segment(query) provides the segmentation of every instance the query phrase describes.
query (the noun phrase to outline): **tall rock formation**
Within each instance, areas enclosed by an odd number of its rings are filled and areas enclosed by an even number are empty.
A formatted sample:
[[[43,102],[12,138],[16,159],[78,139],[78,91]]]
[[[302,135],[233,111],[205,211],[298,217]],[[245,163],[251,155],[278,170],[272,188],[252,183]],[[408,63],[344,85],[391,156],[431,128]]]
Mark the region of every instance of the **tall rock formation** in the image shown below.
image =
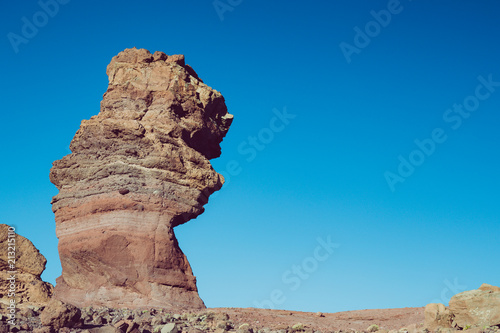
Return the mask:
[[[72,153],[53,163],[49,179],[60,191],[52,200],[63,275],[57,279],[55,294],[60,300],[78,306],[105,306],[139,308],[145,307],[184,308],[203,308],[204,304],[197,294],[196,280],[188,262],[178,245],[173,228],[201,214],[210,195],[221,188],[224,178],[213,170],[209,160],[221,154],[220,143],[228,130],[233,118],[228,112],[222,95],[202,82],[193,69],[185,64],[183,55],[168,56],[161,52],[150,53],[147,49],[125,49],[113,58],[107,69],[109,85],[101,103],[100,114],[83,121],[70,146]]]
[[[32,242],[24,237],[17,234],[14,228],[4,224],[0,224],[0,256],[0,298],[2,303],[8,304],[13,298],[17,304],[24,305],[43,305],[48,302],[53,292],[53,286],[49,283],[41,281],[41,275],[45,268],[46,262],[45,258],[33,244]],[[13,292],[16,297],[11,297]]]

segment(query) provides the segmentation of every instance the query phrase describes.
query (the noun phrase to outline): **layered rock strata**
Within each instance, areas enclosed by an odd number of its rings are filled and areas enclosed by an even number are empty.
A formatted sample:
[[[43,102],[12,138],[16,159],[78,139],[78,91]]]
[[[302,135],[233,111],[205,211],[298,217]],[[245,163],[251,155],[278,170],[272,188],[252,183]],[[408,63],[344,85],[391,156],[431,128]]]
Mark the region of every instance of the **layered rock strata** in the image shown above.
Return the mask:
[[[53,286],[46,282],[42,281],[41,276],[45,268],[46,262],[45,258],[33,244],[32,242],[24,237],[17,234],[14,228],[4,224],[0,224],[0,257],[0,298],[2,303],[9,304],[10,300],[14,299],[17,305],[32,305],[37,306],[42,305],[48,302],[53,292]]]
[[[59,240],[59,252],[63,271],[56,284],[56,297],[65,302],[82,307],[92,305],[135,308],[158,307],[203,308],[204,304],[197,294],[196,280],[186,257],[179,247],[173,228],[201,214],[210,194],[220,189],[224,180],[211,166],[209,159],[220,156],[221,150],[219,145],[228,130],[233,118],[227,111],[224,99],[220,93],[203,83],[192,68],[185,64],[183,55],[168,56],[161,52],[150,53],[147,49],[126,49],[113,58],[107,69],[109,85],[101,103],[100,113],[82,122],[70,145],[72,153],[53,163],[49,179],[60,191],[51,201],[56,221],[56,233]]]

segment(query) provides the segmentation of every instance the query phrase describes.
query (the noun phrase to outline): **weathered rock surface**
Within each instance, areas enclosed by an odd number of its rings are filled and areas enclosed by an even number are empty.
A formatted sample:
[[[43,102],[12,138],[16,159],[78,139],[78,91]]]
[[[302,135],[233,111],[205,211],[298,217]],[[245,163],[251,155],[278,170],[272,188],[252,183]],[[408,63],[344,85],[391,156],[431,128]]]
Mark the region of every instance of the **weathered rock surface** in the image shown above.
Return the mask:
[[[461,330],[470,328],[485,331],[485,327],[490,327],[489,331],[494,330],[500,327],[500,288],[487,284],[483,284],[479,289],[475,290],[467,291],[454,295],[449,302],[449,308],[441,304],[430,303],[425,308],[425,327],[430,330],[435,331],[439,329],[456,329]]]
[[[348,333],[366,333],[366,328],[370,325],[379,327],[378,333],[429,333],[421,325],[424,319],[424,308],[384,309],[362,310],[333,313],[323,313],[323,317],[319,317],[314,313],[294,311],[247,308],[222,308],[173,313],[165,309],[134,310],[130,309],[119,309],[86,307],[81,309],[81,319],[71,327],[63,327],[57,330],[51,326],[42,326],[40,308],[34,308],[30,316],[18,313],[15,326],[5,325],[6,330],[10,328],[11,332],[60,333],[90,333],[94,332],[143,333],[161,332],[162,329],[171,330],[175,328],[178,332],[189,333],[236,333],[243,329],[263,333],[319,333],[323,332]],[[471,329],[471,333],[500,333],[500,329],[496,327],[481,332]],[[3,324],[7,324],[0,314],[0,333]],[[451,329],[443,329],[439,332],[454,333]],[[67,325],[72,325],[73,321],[66,321]],[[98,324],[94,318],[100,318]],[[0,313],[5,310],[0,307]]]
[[[51,299],[47,304],[43,311],[41,312],[40,317],[41,324],[45,326],[49,326],[57,330],[63,327],[73,327],[80,323],[81,313],[80,309],[68,304],[66,304],[56,299]]]
[[[220,156],[220,143],[228,130],[233,118],[228,112],[222,95],[202,82],[192,68],[185,64],[183,55],[168,56],[163,53],[134,49],[125,50],[113,58],[107,69],[109,85],[101,103],[100,114],[83,121],[70,146],[72,153],[53,163],[49,179],[60,191],[52,200],[63,275],[56,280],[56,297],[65,302],[82,307],[91,305],[134,308],[149,307],[166,307],[205,308],[198,295],[195,278],[185,256],[178,245],[173,228],[201,214],[210,195],[221,188],[224,178],[214,171],[208,159]]]
[[[455,317],[454,320],[457,326],[464,329],[466,326],[475,327],[493,326],[500,325],[500,288],[486,284],[484,284],[477,290],[465,291],[452,297],[449,303],[449,308]]]
[[[15,285],[16,303],[26,305],[40,305],[46,303],[50,298],[53,292],[53,286],[41,280],[41,275],[45,269],[46,259],[33,244],[32,242],[24,237],[17,234],[8,225],[0,224],[0,254],[0,298],[5,304],[12,298],[8,296],[10,287],[10,279],[12,275],[9,271],[15,271]],[[15,262],[9,262],[9,252],[15,252]],[[10,268],[10,264],[15,265],[14,270]],[[8,252],[9,247],[11,248]]]
[[[451,328],[453,319],[453,316],[450,310],[444,305],[440,303],[431,303],[426,306],[424,311],[425,319],[425,327],[430,330],[434,331],[438,328]]]

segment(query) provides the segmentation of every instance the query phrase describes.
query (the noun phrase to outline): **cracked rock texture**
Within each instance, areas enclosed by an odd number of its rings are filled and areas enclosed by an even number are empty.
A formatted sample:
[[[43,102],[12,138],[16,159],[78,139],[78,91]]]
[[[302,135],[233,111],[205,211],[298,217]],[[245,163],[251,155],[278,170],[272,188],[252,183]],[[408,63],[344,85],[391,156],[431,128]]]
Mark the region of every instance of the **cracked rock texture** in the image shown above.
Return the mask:
[[[136,308],[151,307],[203,309],[205,304],[198,296],[195,278],[186,257],[179,247],[173,228],[194,218],[202,213],[210,195],[221,188],[224,180],[212,167],[208,160],[220,156],[220,143],[228,130],[233,118],[228,112],[222,94],[203,83],[190,66],[185,64],[183,55],[168,56],[161,52],[151,53],[144,49],[125,49],[113,58],[107,69],[109,85],[101,103],[100,113],[83,122],[69,146],[72,153],[53,163],[49,179],[60,191],[51,201],[56,221],[56,233],[59,240],[59,252],[63,271],[56,284],[55,294],[58,299],[77,306],[103,306]]]
[[[487,333],[497,331],[500,327],[500,287],[494,286],[484,283],[479,289],[461,292],[455,295],[450,299],[448,308],[438,303],[434,303],[428,304],[425,308],[425,326],[428,330],[445,332],[451,329],[460,331],[470,329],[478,332]]]
[[[0,298],[4,304],[8,304],[10,299],[14,298],[8,295],[13,290],[15,294],[15,299],[17,303],[24,305],[41,305],[46,303],[50,298],[53,292],[53,286],[49,283],[42,281],[41,276],[45,268],[46,262],[45,258],[33,244],[32,242],[24,237],[17,234],[5,224],[0,224],[0,255]],[[15,253],[15,262],[10,261],[12,256],[8,255]],[[14,282],[15,287],[11,288],[11,282]]]
[[[449,307],[454,316],[454,321],[458,327],[464,329],[468,326],[473,327],[497,326],[500,325],[500,289],[499,287],[486,284],[482,284],[480,288],[476,290],[466,291],[458,294],[452,297],[449,303]]]

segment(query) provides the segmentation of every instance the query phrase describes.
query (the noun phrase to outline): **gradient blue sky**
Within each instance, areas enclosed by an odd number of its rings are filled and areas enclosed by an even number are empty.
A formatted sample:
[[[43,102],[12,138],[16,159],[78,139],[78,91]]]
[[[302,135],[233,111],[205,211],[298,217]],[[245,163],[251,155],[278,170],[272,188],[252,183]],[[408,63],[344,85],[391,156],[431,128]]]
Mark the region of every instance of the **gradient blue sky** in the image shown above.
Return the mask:
[[[330,312],[371,308],[417,307],[439,300],[445,303],[456,292],[479,287],[483,282],[500,285],[499,247],[500,223],[499,189],[500,185],[500,58],[500,4],[496,1],[407,0],[395,1],[308,1],[220,0],[227,7],[221,18],[212,1],[93,1],[63,0],[57,13],[43,22],[42,6],[36,1],[10,1],[3,4],[1,26],[2,100],[0,222],[16,226],[19,233],[31,239],[49,261],[42,278],[53,283],[60,272],[55,224],[50,202],[57,191],[48,178],[51,163],[69,153],[69,144],[82,120],[98,113],[100,100],[107,87],[106,66],[114,55],[126,48],[135,47],[186,55],[186,60],[206,83],[222,93],[235,120],[222,145],[222,157],[212,161],[215,169],[229,177],[226,185],[207,205],[204,215],[176,229],[176,234],[198,280],[199,293],[208,307],[253,307],[266,304],[281,309]],[[20,45],[16,54],[8,33],[22,35],[25,21],[33,22],[34,15],[41,27]],[[411,159],[419,165],[390,187],[386,179],[387,171],[397,176],[401,159]],[[268,130],[276,111],[296,116],[278,132]],[[415,139],[427,143],[437,129],[439,142],[427,155],[419,151]],[[372,12],[393,10],[389,23],[374,25]],[[317,251],[318,238],[328,239],[340,246],[330,253]],[[339,45],[355,45],[359,46],[348,62]],[[251,157],[251,136],[265,141]],[[454,113],[453,105],[465,104],[475,112]],[[368,27],[369,39],[357,36]],[[479,77],[494,82],[484,86]]]

